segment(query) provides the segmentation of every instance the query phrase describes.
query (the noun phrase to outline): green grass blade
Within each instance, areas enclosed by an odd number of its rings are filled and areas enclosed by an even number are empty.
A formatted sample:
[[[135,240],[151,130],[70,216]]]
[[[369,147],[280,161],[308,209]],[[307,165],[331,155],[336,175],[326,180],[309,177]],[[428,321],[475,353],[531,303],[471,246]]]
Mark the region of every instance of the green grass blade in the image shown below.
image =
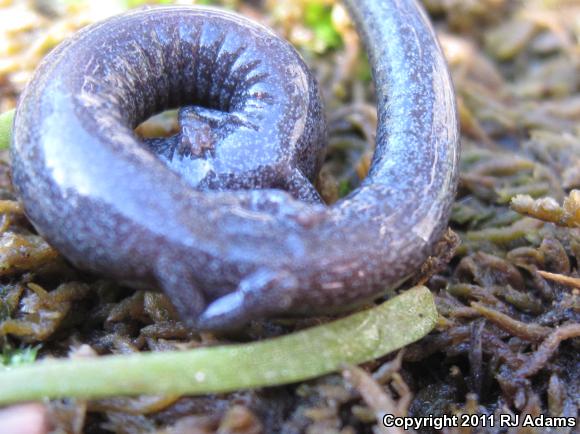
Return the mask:
[[[306,380],[339,370],[346,364],[358,364],[378,358],[415,341],[427,334],[435,326],[437,314],[432,295],[426,287],[416,287],[378,306],[326,324],[281,337],[247,344],[213,347],[182,351],[105,356],[92,359],[73,359],[41,361],[34,364],[0,371],[0,404],[44,398],[71,397],[94,398],[110,396],[146,394],[190,395],[225,392],[241,389],[284,384]]]

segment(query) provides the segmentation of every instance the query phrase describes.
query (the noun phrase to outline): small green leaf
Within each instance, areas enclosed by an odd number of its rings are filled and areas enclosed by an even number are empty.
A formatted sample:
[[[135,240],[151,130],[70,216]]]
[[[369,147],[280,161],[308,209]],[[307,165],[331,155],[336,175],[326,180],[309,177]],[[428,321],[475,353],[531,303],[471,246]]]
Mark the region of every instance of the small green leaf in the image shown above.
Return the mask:
[[[0,361],[3,366],[12,368],[14,367],[33,363],[36,359],[38,351],[40,348],[40,346],[17,348],[16,349],[12,348],[7,344],[3,349],[2,353],[0,356]]]
[[[127,8],[134,8],[139,7],[144,5],[159,4],[170,4],[174,2],[171,0],[121,0],[122,4]]]
[[[342,40],[341,36],[334,27],[332,20],[332,7],[318,2],[312,2],[306,6],[304,18],[304,23],[313,30],[316,41],[314,45],[321,52],[327,49],[332,49],[340,47],[342,44]]]
[[[12,110],[7,112],[0,114],[0,149],[7,149],[10,145],[11,141],[12,129],[13,120],[15,111]]]
[[[370,83],[372,80],[372,71],[369,63],[365,53],[361,53],[359,56],[359,60],[357,64],[357,75],[358,79],[365,83]]]
[[[339,197],[342,198],[348,195],[353,189],[350,184],[350,181],[346,179],[339,181],[338,191]]]

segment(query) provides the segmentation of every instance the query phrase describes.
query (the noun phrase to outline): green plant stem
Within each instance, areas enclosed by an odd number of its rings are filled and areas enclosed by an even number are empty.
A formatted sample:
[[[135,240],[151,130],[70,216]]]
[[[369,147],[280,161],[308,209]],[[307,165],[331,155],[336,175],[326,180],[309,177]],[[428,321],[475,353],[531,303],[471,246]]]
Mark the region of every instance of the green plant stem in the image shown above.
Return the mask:
[[[106,356],[89,359],[48,360],[10,369],[0,370],[0,404],[45,398],[71,397],[92,398],[111,396],[147,394],[190,395],[225,392],[241,389],[292,383],[320,376],[340,369],[347,364],[358,364],[378,358],[417,340],[424,336],[435,326],[437,314],[432,295],[426,287],[415,287],[380,305],[335,321],[288,335],[253,343],[203,348],[193,350]]]
[[[0,149],[6,149],[10,146],[12,129],[12,124],[14,116],[14,110],[12,110],[7,112],[0,114]]]

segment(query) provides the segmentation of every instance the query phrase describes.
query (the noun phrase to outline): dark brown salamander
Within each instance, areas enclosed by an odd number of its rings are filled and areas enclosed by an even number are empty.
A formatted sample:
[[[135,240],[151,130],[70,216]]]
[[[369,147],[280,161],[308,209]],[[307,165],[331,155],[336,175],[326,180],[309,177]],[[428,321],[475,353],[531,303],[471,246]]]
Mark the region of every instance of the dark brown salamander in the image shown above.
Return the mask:
[[[458,130],[452,85],[446,65],[427,17],[414,0],[348,0],[348,6],[369,53],[377,93],[379,121],[376,149],[369,175],[358,189],[331,207],[300,201],[278,188],[289,190],[294,196],[315,203],[317,195],[307,181],[319,169],[324,125],[316,85],[295,52],[268,31],[233,14],[191,7],[167,7],[131,12],[85,29],[47,56],[21,98],[15,119],[12,151],[14,184],[29,217],[40,233],[75,265],[113,277],[135,287],[162,287],[188,323],[207,330],[240,326],[252,318],[290,313],[307,314],[352,306],[376,296],[405,279],[422,264],[445,229],[457,182]],[[140,142],[132,128],[155,111],[191,103],[181,111],[181,134],[165,141]]]

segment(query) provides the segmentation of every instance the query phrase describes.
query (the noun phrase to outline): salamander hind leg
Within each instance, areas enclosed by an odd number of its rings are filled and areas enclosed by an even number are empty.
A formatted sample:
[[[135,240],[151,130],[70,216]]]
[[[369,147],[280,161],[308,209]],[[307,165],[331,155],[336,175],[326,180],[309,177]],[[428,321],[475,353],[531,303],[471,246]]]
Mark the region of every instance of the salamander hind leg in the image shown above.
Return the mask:
[[[242,280],[235,291],[219,298],[209,304],[200,317],[197,325],[199,329],[216,331],[223,330],[229,330],[239,328],[253,319],[271,316],[288,308],[298,287],[297,279],[289,273],[284,271],[275,271],[268,269],[260,269]]]
[[[195,327],[198,319],[206,307],[206,304],[203,292],[199,288],[194,279],[191,270],[185,265],[179,261],[166,259],[160,259],[157,264],[155,272],[159,286],[172,302],[180,317],[188,326]]]

